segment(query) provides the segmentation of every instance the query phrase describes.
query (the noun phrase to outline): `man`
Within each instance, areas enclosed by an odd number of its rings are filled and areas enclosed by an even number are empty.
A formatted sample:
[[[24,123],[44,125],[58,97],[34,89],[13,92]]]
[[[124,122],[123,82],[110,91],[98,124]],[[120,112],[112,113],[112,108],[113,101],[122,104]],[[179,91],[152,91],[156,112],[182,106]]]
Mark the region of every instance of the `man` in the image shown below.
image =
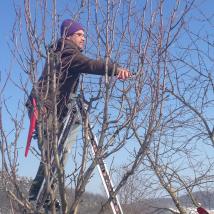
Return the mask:
[[[75,94],[77,90],[79,81],[80,74],[85,73],[99,75],[105,75],[106,71],[109,76],[114,75],[119,79],[124,80],[131,77],[131,73],[127,70],[110,63],[108,65],[108,70],[105,69],[106,66],[104,60],[93,60],[89,58],[82,54],[84,48],[85,42],[85,36],[83,27],[78,22],[68,19],[64,20],[61,26],[61,38],[57,43],[57,47],[54,52],[60,56],[60,68],[59,65],[56,72],[57,92],[57,111],[58,117],[59,131],[62,127],[63,121],[68,111],[69,102],[69,98],[71,94]],[[53,123],[52,117],[52,113],[53,108],[52,103],[52,82],[50,81],[51,71],[48,67],[47,62],[46,65],[39,81],[37,93],[40,97],[40,101],[43,100],[43,109],[44,113],[48,119],[48,124],[50,131]],[[44,179],[44,163],[41,161],[37,174],[31,186],[29,193],[29,200],[36,200],[40,187]],[[78,121],[69,133],[70,138],[67,147],[66,145],[66,150],[69,151],[71,146],[75,141],[79,126]],[[32,91],[30,98],[35,97],[35,90]],[[44,146],[48,139],[44,140],[42,147]],[[26,106],[30,106],[29,101],[28,101]],[[38,147],[41,149],[41,146]]]

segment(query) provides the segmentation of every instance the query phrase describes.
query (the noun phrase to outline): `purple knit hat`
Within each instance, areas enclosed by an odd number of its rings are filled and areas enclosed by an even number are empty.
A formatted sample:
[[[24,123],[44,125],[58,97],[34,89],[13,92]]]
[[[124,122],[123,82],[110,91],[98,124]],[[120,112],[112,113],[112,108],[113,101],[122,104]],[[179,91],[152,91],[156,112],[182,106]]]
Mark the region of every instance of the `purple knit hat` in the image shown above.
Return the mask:
[[[80,23],[79,23],[75,21],[70,19],[67,19],[63,21],[61,25],[61,36],[62,38],[64,34],[66,38],[67,37],[73,35],[76,31],[80,30],[84,30]]]

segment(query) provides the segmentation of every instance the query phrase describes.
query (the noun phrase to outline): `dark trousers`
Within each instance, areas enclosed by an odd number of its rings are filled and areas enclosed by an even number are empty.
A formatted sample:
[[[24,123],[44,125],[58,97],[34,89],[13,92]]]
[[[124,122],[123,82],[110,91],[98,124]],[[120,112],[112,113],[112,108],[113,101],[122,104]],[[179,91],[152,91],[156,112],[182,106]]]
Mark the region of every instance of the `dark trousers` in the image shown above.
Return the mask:
[[[76,115],[75,115],[73,123],[65,139],[63,144],[64,146],[63,155],[63,159],[64,165],[65,165],[72,146],[76,141],[77,136],[80,129],[80,124],[81,126],[80,120],[80,116],[78,112],[75,112]],[[41,161],[36,175],[33,181],[29,191],[29,198],[33,199],[31,200],[36,200],[38,194],[44,179],[45,175],[45,166],[43,162]],[[51,127],[52,123],[52,116],[50,115],[47,120],[47,123],[48,127]],[[58,125],[62,128],[65,121],[65,120],[61,123]],[[43,145],[46,143],[47,139],[45,139]],[[41,151],[40,145],[39,148]]]

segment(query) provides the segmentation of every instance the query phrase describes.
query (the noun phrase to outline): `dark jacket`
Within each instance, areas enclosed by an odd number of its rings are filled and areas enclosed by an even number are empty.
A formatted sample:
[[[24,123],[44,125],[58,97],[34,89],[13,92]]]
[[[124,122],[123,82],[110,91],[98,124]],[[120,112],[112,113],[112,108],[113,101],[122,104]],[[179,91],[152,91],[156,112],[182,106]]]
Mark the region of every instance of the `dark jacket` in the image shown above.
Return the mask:
[[[60,39],[57,43],[57,47],[54,52],[56,56],[59,60],[55,67],[57,80],[57,97],[58,107],[61,111],[67,106],[68,98],[71,93],[76,93],[79,81],[80,74],[83,73],[99,75],[105,75],[105,62],[102,60],[94,60],[89,58],[82,54],[81,50],[73,43],[71,41],[65,40]],[[52,67],[50,62],[45,64],[46,65],[39,80],[38,89],[39,87],[39,96],[43,102],[47,109],[51,109],[52,105],[52,101],[51,96],[52,92],[51,87],[52,89],[51,77]],[[114,73],[116,76],[117,66],[109,63],[108,66],[108,75],[110,76]],[[48,63],[51,66],[47,66]]]

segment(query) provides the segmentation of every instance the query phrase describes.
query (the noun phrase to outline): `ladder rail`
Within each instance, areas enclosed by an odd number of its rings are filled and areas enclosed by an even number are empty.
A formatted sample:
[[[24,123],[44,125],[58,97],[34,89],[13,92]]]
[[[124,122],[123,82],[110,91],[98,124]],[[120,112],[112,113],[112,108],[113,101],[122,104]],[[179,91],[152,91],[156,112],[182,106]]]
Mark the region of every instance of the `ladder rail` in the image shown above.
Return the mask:
[[[111,180],[109,172],[105,163],[103,159],[98,157],[97,159],[98,145],[98,141],[91,128],[89,121],[87,121],[87,125],[89,130],[89,136],[88,136],[91,144],[92,152],[96,161],[97,161],[97,165],[98,171],[105,189],[108,199],[111,199],[110,204],[112,210],[114,214],[123,214],[123,211],[117,195],[116,196],[115,192],[112,180]],[[66,137],[65,134],[67,135],[72,127],[74,121],[79,112],[82,118],[82,119],[86,117],[87,113],[82,100],[79,95],[75,98],[75,102],[77,105],[77,110],[76,114],[72,119],[72,107],[68,113],[68,114],[65,120],[59,139],[58,145],[58,149],[60,157],[61,162],[62,161],[64,152],[65,145],[64,145]],[[46,190],[45,185],[48,181],[44,178],[38,194],[37,197],[37,201],[36,199],[37,204],[42,204],[46,200],[48,196],[48,192]],[[56,168],[53,163],[54,159],[53,155],[51,155],[51,171],[52,175],[50,178],[49,183],[51,186],[54,182],[54,180],[56,172]]]
[[[92,154],[93,154],[98,163],[97,164],[98,171],[99,173],[106,192],[108,199],[111,198],[111,200],[110,205],[114,214],[123,214],[123,211],[117,195],[115,195],[113,184],[113,183],[110,177],[109,172],[105,163],[103,159],[102,158],[98,158],[98,160],[96,156],[98,151],[98,141],[91,128],[89,120],[87,118],[87,125],[89,132],[89,139],[91,143],[92,150]],[[86,118],[87,116],[86,110],[84,107],[83,101],[82,101],[80,97],[78,97],[77,100],[78,109],[80,110],[82,117],[82,118]]]
[[[111,192],[114,192],[113,183],[110,177],[108,169],[104,161],[102,160],[100,160],[104,163],[98,163],[97,167],[103,184],[104,186],[104,188],[108,198],[112,197],[111,196]],[[116,201],[114,203],[112,200],[110,203],[112,210],[114,214],[123,214],[122,208],[117,195],[114,196]],[[93,148],[94,148],[92,145],[92,149],[94,157],[95,157],[95,152]],[[97,139],[95,135],[94,137],[96,143],[97,143]],[[101,169],[101,165],[103,165],[104,170]],[[115,203],[116,202],[116,205]]]

